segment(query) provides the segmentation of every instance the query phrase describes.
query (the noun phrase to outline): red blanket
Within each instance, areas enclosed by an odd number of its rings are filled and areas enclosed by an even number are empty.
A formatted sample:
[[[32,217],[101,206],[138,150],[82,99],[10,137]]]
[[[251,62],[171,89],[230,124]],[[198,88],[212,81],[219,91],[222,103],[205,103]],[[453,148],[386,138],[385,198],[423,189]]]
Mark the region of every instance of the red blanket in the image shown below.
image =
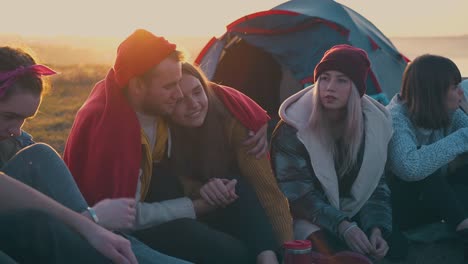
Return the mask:
[[[78,112],[68,138],[64,153],[64,159],[75,179],[83,195],[88,203],[92,205],[101,200],[107,198],[134,197],[142,158],[140,127],[136,114],[115,82],[114,71],[110,70],[107,76],[95,86],[86,102]],[[214,85],[216,93],[233,115],[250,130],[256,131],[270,119],[265,111],[252,100],[236,90],[229,87]]]
[[[140,126],[135,111],[131,108],[123,94],[115,82],[114,71],[110,70],[105,79],[96,84],[89,97],[77,114],[66,144],[64,154],[64,160],[68,166],[87,202],[92,205],[105,198],[134,197],[136,191],[137,179],[140,166],[141,156]]]

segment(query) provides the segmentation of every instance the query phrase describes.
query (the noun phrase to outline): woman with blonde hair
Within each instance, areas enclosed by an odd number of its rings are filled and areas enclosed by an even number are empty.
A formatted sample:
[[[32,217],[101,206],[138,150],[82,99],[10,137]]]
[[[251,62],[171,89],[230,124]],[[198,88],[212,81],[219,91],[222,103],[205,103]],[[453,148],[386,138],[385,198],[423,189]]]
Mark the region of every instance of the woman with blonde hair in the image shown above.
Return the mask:
[[[281,119],[272,136],[271,161],[280,187],[289,200],[294,221],[295,239],[310,239],[316,250],[328,254],[347,249],[378,259],[384,258],[389,250],[388,239],[392,231],[392,220],[390,202],[390,193],[384,179],[384,173],[387,151],[387,145],[392,135],[392,127],[389,113],[383,106],[365,94],[367,74],[371,65],[364,50],[347,45],[336,45],[326,52],[314,71],[315,85],[306,88],[285,100],[281,106],[279,112]]]

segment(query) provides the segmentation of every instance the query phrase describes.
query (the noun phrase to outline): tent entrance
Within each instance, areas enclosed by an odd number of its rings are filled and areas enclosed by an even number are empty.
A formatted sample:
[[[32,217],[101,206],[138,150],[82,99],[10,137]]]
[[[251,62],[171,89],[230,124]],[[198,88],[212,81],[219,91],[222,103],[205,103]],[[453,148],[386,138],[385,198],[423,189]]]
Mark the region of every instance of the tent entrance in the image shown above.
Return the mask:
[[[265,109],[275,122],[277,119],[278,108],[282,101],[303,87],[297,80],[295,80],[289,70],[288,70],[275,60],[272,55],[261,49],[248,43],[242,39],[238,39],[225,47],[225,48],[218,64],[214,75],[212,81],[225,85],[230,86],[244,93],[254,100]]]

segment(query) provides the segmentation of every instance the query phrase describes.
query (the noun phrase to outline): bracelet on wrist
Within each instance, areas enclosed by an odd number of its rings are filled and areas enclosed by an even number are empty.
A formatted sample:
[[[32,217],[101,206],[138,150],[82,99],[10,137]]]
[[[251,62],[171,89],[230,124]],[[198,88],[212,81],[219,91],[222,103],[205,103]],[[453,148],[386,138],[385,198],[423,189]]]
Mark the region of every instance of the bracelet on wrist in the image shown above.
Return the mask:
[[[88,211],[93,221],[97,224],[99,224],[99,219],[95,211],[92,207],[87,207],[87,211]]]

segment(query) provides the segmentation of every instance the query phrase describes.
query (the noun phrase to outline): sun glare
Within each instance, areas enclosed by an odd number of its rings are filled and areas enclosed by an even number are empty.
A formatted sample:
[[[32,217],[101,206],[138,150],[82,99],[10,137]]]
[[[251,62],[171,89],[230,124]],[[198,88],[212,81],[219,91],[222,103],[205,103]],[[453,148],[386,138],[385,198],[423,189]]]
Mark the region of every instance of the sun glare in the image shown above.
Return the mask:
[[[188,1],[174,0],[170,1],[164,0],[113,1],[107,0],[94,1],[90,0],[71,1],[55,0],[43,0],[41,1],[27,1],[27,9],[24,1],[8,1],[8,9],[16,12],[4,12],[0,18],[0,22],[3,26],[0,33],[27,35],[42,35],[105,36],[122,37],[127,35],[137,28],[146,28],[158,34],[165,35],[219,35],[223,33],[226,25],[240,17],[255,12],[269,9],[284,2],[283,0],[262,0],[258,1],[236,0],[206,0]],[[447,0],[429,5],[425,0],[408,1],[404,0],[383,1],[337,0],[365,16],[388,35],[393,36],[403,36],[426,35],[430,36],[467,34],[465,13],[468,8],[468,0]],[[417,10],[422,12],[413,12]]]

